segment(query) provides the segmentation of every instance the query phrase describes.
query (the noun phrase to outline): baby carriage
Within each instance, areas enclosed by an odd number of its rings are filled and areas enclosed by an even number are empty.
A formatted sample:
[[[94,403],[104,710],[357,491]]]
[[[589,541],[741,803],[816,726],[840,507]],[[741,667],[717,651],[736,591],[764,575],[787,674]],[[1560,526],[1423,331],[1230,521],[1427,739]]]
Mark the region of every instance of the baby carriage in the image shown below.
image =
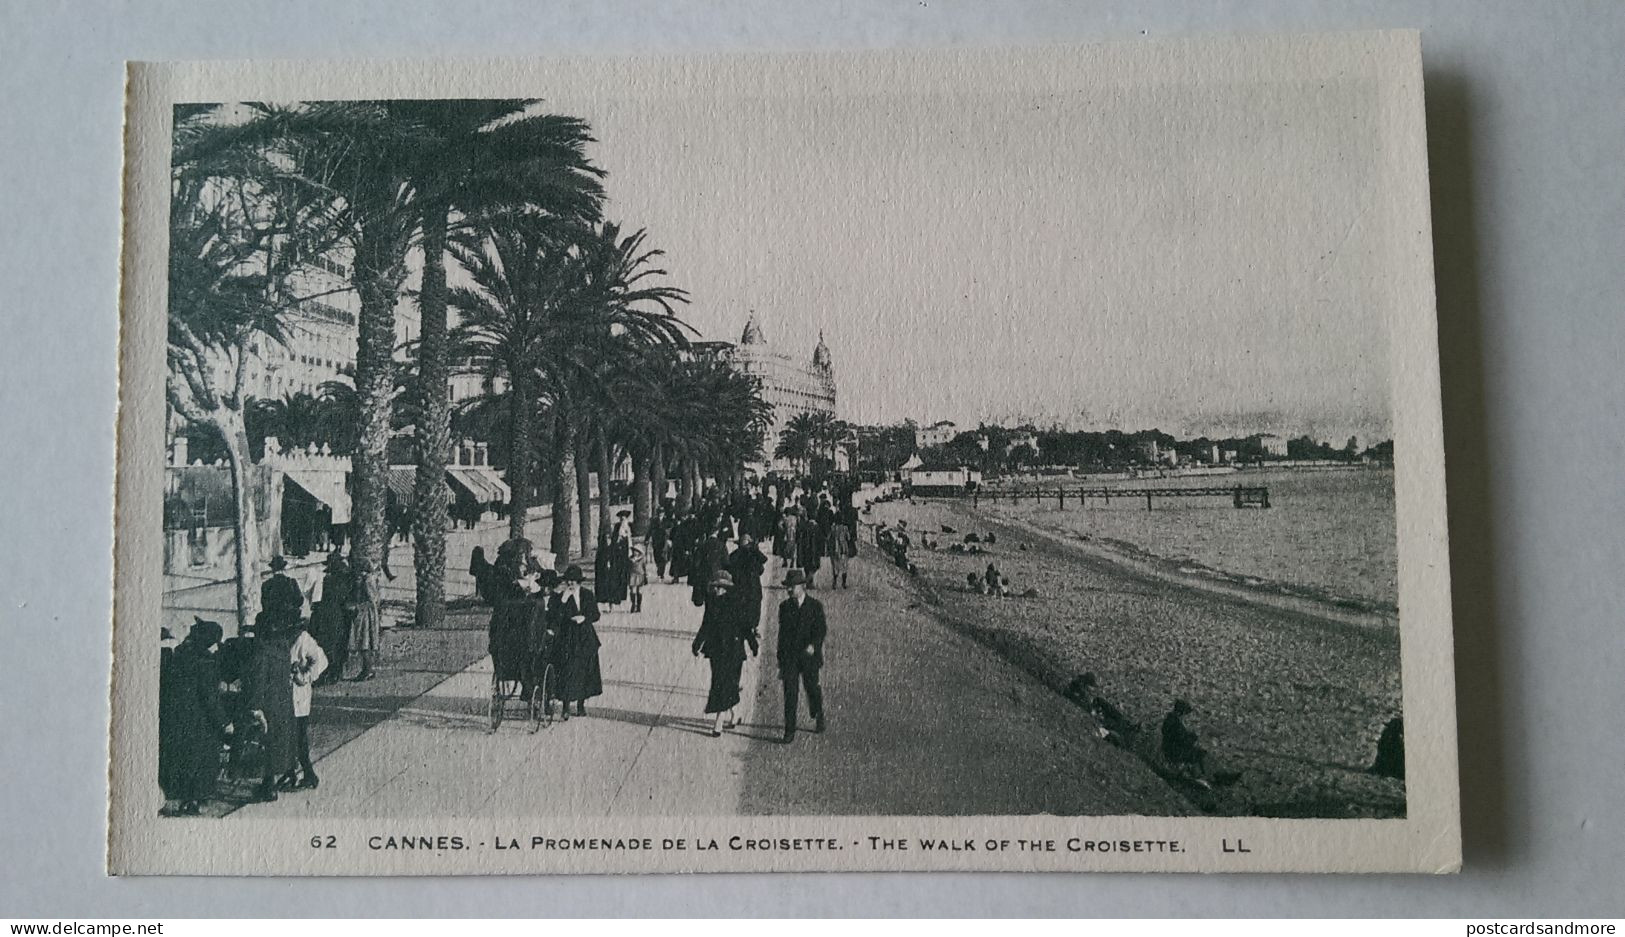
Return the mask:
[[[517,704],[531,731],[535,732],[552,723],[554,714],[551,698],[556,689],[555,640],[546,628],[544,604],[539,601],[524,600],[505,607],[493,618],[491,629],[492,682],[487,709],[489,732],[494,733],[507,716],[510,705]]]

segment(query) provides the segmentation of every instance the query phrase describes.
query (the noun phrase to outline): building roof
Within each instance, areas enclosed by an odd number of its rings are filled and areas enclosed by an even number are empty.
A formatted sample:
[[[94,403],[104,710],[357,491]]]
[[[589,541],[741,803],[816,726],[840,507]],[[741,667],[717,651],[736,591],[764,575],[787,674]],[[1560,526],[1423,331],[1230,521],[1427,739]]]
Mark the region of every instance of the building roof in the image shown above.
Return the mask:
[[[825,342],[823,330],[820,330],[819,337],[819,341],[814,351],[812,360],[814,365],[823,368],[829,368],[832,366],[830,350]]]

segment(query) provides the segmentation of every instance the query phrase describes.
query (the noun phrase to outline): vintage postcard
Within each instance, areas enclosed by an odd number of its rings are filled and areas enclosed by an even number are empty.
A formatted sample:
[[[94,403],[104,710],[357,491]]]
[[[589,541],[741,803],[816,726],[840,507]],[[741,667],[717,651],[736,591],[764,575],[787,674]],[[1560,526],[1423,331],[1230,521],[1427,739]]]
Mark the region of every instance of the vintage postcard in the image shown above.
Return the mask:
[[[525,61],[131,64],[128,77],[108,867],[113,874],[421,875],[511,873],[881,870],[1454,871],[1460,854],[1444,477],[1419,35],[1396,32],[1014,49]]]

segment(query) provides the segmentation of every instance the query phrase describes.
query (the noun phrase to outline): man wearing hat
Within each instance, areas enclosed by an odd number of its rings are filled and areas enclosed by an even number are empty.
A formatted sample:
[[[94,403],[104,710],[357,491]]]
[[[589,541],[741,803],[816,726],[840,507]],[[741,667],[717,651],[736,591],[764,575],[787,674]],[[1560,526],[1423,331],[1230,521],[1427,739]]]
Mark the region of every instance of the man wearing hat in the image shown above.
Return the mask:
[[[789,595],[779,605],[778,620],[777,660],[783,685],[784,707],[784,744],[794,741],[799,704],[799,691],[805,687],[810,715],[815,719],[815,732],[822,732],[827,728],[819,675],[823,661],[823,645],[828,631],[823,606],[817,600],[807,596],[807,576],[804,570],[792,567],[787,572],[783,583]]]
[[[584,574],[578,566],[570,565],[563,574],[561,590],[549,605],[547,612],[548,627],[557,637],[559,660],[557,667],[559,679],[555,697],[564,704],[563,719],[570,717],[570,704],[575,703],[575,715],[585,715],[584,700],[603,694],[599,656],[600,640],[593,625],[601,616],[594,592],[583,586]]]
[[[275,555],[269,563],[272,574],[261,586],[261,608],[268,613],[267,617],[273,621],[277,627],[286,627],[301,620],[304,595],[297,582],[285,573],[288,563],[282,555]]]

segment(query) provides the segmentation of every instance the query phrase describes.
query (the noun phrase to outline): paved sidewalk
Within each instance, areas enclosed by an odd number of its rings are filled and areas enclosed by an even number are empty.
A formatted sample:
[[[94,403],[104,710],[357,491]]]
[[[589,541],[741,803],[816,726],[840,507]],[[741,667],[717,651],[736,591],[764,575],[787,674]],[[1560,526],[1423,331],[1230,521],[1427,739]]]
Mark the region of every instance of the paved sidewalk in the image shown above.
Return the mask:
[[[753,726],[753,694],[747,692],[739,712],[746,725],[720,738],[712,738],[703,711],[708,679],[707,664],[688,651],[701,611],[690,604],[688,586],[656,585],[647,588],[644,613],[606,612],[598,624],[605,695],[588,702],[588,714],[531,733],[517,706],[495,734],[487,733],[486,702],[490,687],[490,659],[484,658],[401,707],[395,715],[322,758],[316,766],[323,782],[317,791],[284,795],[276,803],[247,805],[237,815],[252,817],[367,817],[429,815],[482,816],[728,815],[736,812],[741,799],[741,757],[745,747],[768,730]],[[759,659],[746,664],[745,684],[754,685]]]
[[[701,616],[684,585],[650,585],[642,614],[607,611],[598,624],[605,694],[588,703],[588,714],[532,733],[518,706],[494,735],[486,731],[491,662],[485,657],[400,705],[396,712],[318,760],[321,787],[236,811],[248,817],[470,817],[983,814],[1179,814],[1186,804],[1132,756],[1095,739],[1081,713],[1044,685],[930,615],[917,601],[912,580],[868,552],[852,564],[853,589],[831,591],[825,571],[813,595],[825,603],[830,620],[825,686],[832,730],[820,736],[803,729],[792,746],[777,745],[782,732],[781,694],[772,660],[781,569],[772,561],[764,576],[762,656],[746,662],[740,727],[714,739],[703,711],[709,668],[688,649]],[[319,698],[314,720],[330,718]]]

